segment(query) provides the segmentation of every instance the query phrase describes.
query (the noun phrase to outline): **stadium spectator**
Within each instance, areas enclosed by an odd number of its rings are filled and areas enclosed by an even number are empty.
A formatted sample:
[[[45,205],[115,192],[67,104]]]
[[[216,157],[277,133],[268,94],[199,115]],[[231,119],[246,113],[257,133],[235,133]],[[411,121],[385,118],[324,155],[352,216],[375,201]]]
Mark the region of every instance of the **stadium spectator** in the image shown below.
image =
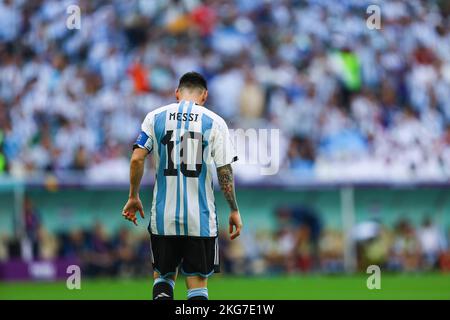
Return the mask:
[[[415,271],[419,270],[421,262],[421,250],[420,245],[415,229],[407,219],[400,219],[395,228],[394,242],[392,248],[392,257],[397,258],[401,270],[406,271]]]
[[[89,235],[88,240],[88,244],[89,248],[87,251],[85,258],[86,274],[89,276],[112,276],[114,273],[114,268],[116,267],[113,254],[112,245],[108,235],[103,225],[96,223],[93,228]]]
[[[8,237],[4,234],[0,234],[0,262],[4,262],[8,260],[9,258],[8,241]]]
[[[115,252],[115,256],[117,272],[120,275],[124,276],[129,275],[135,273],[133,269],[135,265],[136,255],[134,248],[133,240],[127,228],[121,228],[116,235],[113,240],[112,247]]]
[[[51,233],[43,226],[41,225],[38,230],[37,238],[38,244],[38,251],[36,257],[40,260],[51,260],[56,258],[58,253],[58,245],[57,238]]]
[[[319,245],[319,251],[320,255],[319,259],[320,263],[320,270],[325,273],[338,273],[344,270],[343,260],[344,248],[344,243],[343,234],[337,230],[333,230],[324,230],[321,237]]]
[[[423,222],[421,227],[418,231],[418,237],[422,251],[424,268],[427,269],[431,269],[435,267],[441,255],[445,252],[446,248],[446,243],[444,234],[440,231],[438,226],[433,223],[430,217],[426,217]]]
[[[59,248],[59,256],[65,258],[78,258],[83,261],[85,257],[87,249],[87,245],[84,230],[75,229],[67,233],[62,233],[58,235],[59,243],[60,243]]]
[[[292,236],[292,248],[290,254],[295,261],[295,268],[305,271],[319,266],[319,248],[320,238],[323,226],[318,213],[314,208],[304,205],[298,205],[294,206],[282,206],[276,210],[280,230],[286,230],[286,236]]]
[[[45,232],[41,223],[41,218],[39,213],[37,209],[30,198],[26,197],[24,201],[24,206],[23,210],[25,234],[25,238],[31,246],[32,254],[33,256],[37,256],[41,254],[40,241],[46,240],[45,237]]]

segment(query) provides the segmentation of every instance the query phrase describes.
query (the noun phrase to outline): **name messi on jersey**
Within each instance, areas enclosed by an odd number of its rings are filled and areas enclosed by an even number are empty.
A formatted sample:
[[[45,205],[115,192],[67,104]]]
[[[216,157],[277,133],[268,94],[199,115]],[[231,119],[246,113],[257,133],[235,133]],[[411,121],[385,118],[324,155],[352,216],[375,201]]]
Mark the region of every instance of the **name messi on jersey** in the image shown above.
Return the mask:
[[[174,112],[173,113],[169,113],[169,120],[186,121],[192,121],[197,122],[199,114],[189,113],[191,114],[186,113]]]

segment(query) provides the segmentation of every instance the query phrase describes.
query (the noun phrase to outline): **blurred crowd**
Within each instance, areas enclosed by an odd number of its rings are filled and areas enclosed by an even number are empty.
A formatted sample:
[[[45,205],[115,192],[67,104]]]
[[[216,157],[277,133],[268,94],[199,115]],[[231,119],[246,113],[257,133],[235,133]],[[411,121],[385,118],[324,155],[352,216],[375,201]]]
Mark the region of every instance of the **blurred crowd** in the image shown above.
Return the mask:
[[[281,130],[280,153],[282,169],[298,176],[330,180],[343,179],[362,180],[395,179],[446,180],[450,175],[450,6],[447,1],[349,0],[283,0],[261,1],[233,0],[131,0],[127,1],[111,0],[1,0],[0,5],[0,171],[23,177],[41,173],[82,172],[90,179],[127,180],[130,148],[146,113],[173,100],[174,88],[181,73],[193,70],[203,73],[209,81],[210,98],[207,105],[226,119],[232,128],[277,128]],[[81,8],[81,29],[66,28],[67,7],[75,3]],[[366,26],[367,6],[374,3],[380,6],[381,29],[370,29]]]
[[[277,222],[274,231],[249,229],[234,241],[230,240],[226,230],[221,231],[219,237],[221,272],[238,275],[262,275],[308,273],[323,273],[330,274],[341,273],[346,270],[344,260],[345,241],[343,232],[325,227],[320,218],[320,213],[308,206],[295,205],[278,207],[275,212]],[[45,227],[40,217],[39,210],[27,199],[24,215],[26,237],[20,238],[0,236],[0,263],[12,260],[44,260],[67,259],[78,261],[85,276],[119,276],[123,277],[148,276],[152,271],[150,238],[147,232],[137,233],[124,226],[114,232],[108,232],[100,222],[93,223],[91,227],[51,233]],[[435,271],[450,272],[450,230],[443,230],[426,215],[421,225],[415,227],[408,219],[402,218],[391,228],[376,220],[359,222],[349,234],[354,245],[356,271],[365,272],[369,265],[378,265],[383,271],[394,272],[406,272]]]
[[[89,277],[126,276],[148,276],[151,271],[151,258],[150,244],[148,234],[135,235],[129,230],[124,228],[111,235],[107,233],[103,225],[97,223],[91,228],[51,233],[42,225],[37,228],[34,238],[17,238],[1,237],[0,242],[0,262],[23,260],[24,261],[54,261],[59,260],[75,261],[79,264],[84,275]]]
[[[278,222],[276,232],[259,231],[255,233],[247,232],[242,235],[241,241],[229,241],[225,231],[222,235],[223,263],[222,267],[225,271],[235,274],[286,274],[302,272],[341,273],[345,271],[344,253],[346,239],[343,231],[324,227],[320,220],[320,214],[311,208],[300,206],[278,208],[276,212]],[[402,218],[391,228],[376,220],[364,221],[355,225],[349,236],[354,246],[354,267],[356,271],[365,272],[368,266],[377,265],[384,271],[393,272],[450,271],[450,230],[444,230],[427,216],[419,226],[415,226],[406,218]]]

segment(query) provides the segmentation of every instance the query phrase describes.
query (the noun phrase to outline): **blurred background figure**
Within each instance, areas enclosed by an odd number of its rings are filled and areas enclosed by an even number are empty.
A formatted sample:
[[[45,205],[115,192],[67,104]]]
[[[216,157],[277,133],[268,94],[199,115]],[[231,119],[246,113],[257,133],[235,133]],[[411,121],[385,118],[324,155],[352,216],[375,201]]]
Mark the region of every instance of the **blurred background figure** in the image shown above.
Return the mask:
[[[421,260],[422,252],[415,228],[413,227],[407,219],[401,219],[396,225],[394,233],[394,241],[392,249],[394,257],[396,257],[397,261],[401,270],[408,271],[416,271],[419,269]]]
[[[392,247],[392,238],[391,233],[380,221],[374,220],[369,220],[358,223],[353,230],[353,237],[355,242],[357,258],[358,270],[365,272],[369,265],[377,265],[381,267],[392,268],[388,263],[388,259],[390,258],[390,251]]]
[[[279,224],[280,232],[285,233],[285,241],[292,246],[289,251],[294,265],[293,267],[302,271],[308,271],[319,266],[319,244],[322,228],[321,222],[317,212],[312,208],[305,206],[285,206],[277,209],[277,216]]]
[[[442,254],[443,255],[447,248],[447,245],[444,233],[440,229],[439,227],[435,225],[430,217],[426,217],[418,231],[418,237],[423,256],[423,262],[425,268],[431,269],[435,268]]]

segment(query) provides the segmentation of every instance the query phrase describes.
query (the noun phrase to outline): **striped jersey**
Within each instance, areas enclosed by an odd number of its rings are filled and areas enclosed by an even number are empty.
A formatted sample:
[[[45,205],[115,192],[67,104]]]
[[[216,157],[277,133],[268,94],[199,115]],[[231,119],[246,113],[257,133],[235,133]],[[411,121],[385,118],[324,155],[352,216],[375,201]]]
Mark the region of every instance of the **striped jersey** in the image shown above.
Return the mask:
[[[191,101],[182,101],[161,107],[147,114],[141,128],[141,132],[134,147],[144,148],[153,153],[156,171],[156,175],[150,219],[149,230],[152,234],[206,237],[217,237],[218,229],[217,216],[214,198],[212,174],[216,171],[214,167],[220,167],[238,160],[232,143],[227,125],[221,117],[206,108]]]

